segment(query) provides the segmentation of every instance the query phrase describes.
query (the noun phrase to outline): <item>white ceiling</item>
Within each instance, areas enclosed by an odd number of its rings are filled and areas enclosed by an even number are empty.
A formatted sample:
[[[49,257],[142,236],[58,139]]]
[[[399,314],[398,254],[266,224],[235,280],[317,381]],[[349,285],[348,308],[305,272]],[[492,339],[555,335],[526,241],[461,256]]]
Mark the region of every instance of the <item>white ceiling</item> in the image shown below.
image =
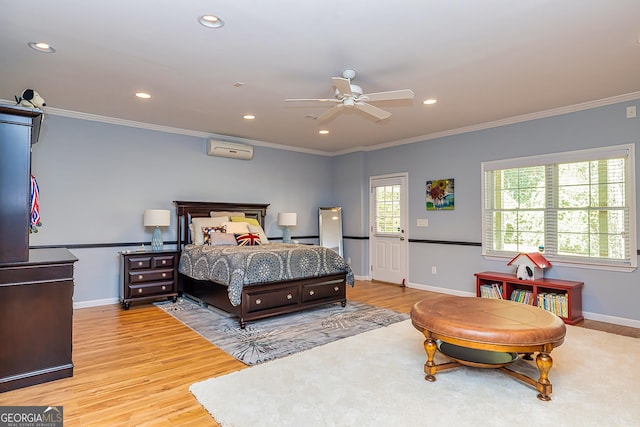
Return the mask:
[[[332,153],[402,141],[411,141],[453,130],[614,97],[640,99],[640,0],[632,0],[332,0],[152,0],[31,0],[4,2],[0,14],[0,99],[10,100],[27,88],[36,89],[45,99],[51,111],[77,112]],[[348,67],[357,71],[355,82],[367,93],[409,88],[415,92],[415,100],[376,102],[393,116],[379,123],[352,109],[321,125],[313,118],[323,113],[332,103],[284,103],[284,98],[332,98],[332,79]],[[203,14],[216,14],[227,24],[221,29],[206,29],[196,21]],[[32,41],[48,42],[58,50],[53,55],[36,52],[26,45]],[[135,92],[148,91],[153,97],[146,101],[133,97]],[[438,103],[428,107],[421,102],[428,97],[438,98]],[[248,112],[257,116],[251,123],[241,117]],[[330,135],[318,135],[319,129],[329,129]]]

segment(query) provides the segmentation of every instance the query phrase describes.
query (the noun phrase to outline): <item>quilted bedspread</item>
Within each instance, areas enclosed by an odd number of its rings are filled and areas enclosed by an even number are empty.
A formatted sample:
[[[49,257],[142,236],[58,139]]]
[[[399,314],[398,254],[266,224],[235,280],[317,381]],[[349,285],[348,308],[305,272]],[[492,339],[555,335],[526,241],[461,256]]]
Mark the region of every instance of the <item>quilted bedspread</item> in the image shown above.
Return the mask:
[[[186,245],[180,258],[179,272],[197,280],[207,280],[227,285],[230,302],[235,306],[240,305],[243,286],[264,283],[320,276],[339,273],[347,273],[346,283],[353,286],[355,278],[350,267],[341,256],[332,250],[321,246],[278,243],[271,243],[267,245],[255,246],[226,246]]]

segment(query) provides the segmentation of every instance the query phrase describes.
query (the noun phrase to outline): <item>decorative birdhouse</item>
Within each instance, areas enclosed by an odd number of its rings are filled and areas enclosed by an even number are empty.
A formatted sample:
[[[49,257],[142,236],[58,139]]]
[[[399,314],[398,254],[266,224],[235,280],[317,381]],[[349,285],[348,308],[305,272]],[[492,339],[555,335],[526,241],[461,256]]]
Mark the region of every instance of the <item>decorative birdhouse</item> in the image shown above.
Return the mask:
[[[535,252],[537,253],[521,253],[515,256],[507,265],[513,265],[517,266],[516,273],[516,277],[520,280],[534,280],[543,278],[544,274],[544,269],[551,267],[551,263],[542,256],[542,254]]]

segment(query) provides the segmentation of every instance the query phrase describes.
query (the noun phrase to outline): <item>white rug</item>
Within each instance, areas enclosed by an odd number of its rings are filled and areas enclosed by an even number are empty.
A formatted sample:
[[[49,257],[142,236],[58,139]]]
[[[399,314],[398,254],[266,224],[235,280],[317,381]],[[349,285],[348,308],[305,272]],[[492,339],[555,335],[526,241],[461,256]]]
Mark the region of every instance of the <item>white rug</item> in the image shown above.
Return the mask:
[[[423,347],[423,337],[407,320],[224,376],[193,384],[189,389],[220,425],[241,427],[266,426],[282,427],[319,426],[510,426],[640,426],[640,340],[577,327],[568,326],[566,342],[551,353],[554,363],[549,375],[553,387],[552,400],[548,402],[537,400],[535,389],[518,381],[498,370],[463,367],[440,372],[433,383],[424,380],[423,367],[426,357]],[[537,374],[537,368],[519,360],[523,367]]]

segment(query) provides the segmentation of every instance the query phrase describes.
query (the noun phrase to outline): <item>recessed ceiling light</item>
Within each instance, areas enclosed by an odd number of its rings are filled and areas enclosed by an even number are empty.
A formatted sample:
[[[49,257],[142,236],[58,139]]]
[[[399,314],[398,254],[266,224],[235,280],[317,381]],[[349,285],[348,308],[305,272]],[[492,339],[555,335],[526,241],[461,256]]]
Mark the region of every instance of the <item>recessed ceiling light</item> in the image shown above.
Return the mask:
[[[221,19],[214,15],[203,15],[198,18],[198,22],[202,25],[209,28],[220,28],[224,26],[224,22]]]
[[[147,93],[143,92],[137,92],[135,95],[135,96],[143,99],[147,99],[151,98],[151,95]]]
[[[247,120],[251,120],[255,119],[255,115],[249,114],[247,114],[242,117]]]
[[[57,50],[50,45],[46,43],[42,42],[30,42],[29,41],[28,46],[37,51],[47,53],[53,53]]]
[[[431,105],[437,103],[437,100],[432,98],[422,101],[424,102],[422,103],[426,105]]]
[[[329,133],[329,131],[327,130],[320,130],[318,133],[322,135],[330,134]]]

